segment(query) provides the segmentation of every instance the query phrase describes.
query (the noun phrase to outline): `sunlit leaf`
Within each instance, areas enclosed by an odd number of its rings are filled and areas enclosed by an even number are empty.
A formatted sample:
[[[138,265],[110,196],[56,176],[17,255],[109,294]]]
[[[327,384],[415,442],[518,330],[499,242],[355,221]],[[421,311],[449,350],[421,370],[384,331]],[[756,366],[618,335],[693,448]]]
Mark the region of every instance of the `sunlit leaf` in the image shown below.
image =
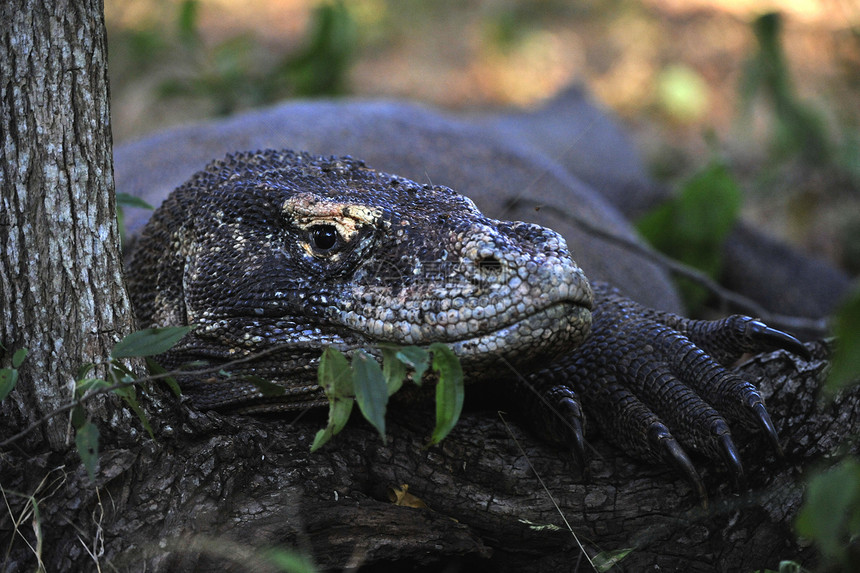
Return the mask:
[[[381,437],[385,441],[385,416],[388,399],[388,387],[381,368],[374,358],[361,350],[357,350],[352,356],[353,382],[356,401],[363,415],[379,432]]]
[[[77,450],[86,470],[91,482],[95,482],[95,472],[98,464],[99,446],[99,432],[96,426],[92,422],[88,421],[77,428],[75,440]]]
[[[446,437],[456,424],[462,411],[464,396],[463,373],[459,360],[453,352],[445,345],[441,343],[435,343],[430,346],[433,355],[432,368],[439,376],[436,391],[436,424],[430,440],[429,445],[436,444]]]
[[[161,354],[173,347],[184,336],[194,328],[194,326],[183,326],[179,327],[150,328],[131,333],[115,345],[111,353],[113,359],[150,356]]]

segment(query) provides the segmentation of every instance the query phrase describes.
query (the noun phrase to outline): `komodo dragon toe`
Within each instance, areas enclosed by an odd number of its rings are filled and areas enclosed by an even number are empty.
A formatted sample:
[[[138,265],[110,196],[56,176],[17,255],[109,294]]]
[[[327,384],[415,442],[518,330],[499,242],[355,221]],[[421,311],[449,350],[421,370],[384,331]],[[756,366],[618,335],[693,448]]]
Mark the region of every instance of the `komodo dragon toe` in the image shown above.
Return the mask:
[[[329,344],[347,352],[387,344],[414,345],[447,344],[460,359],[467,381],[485,383],[478,391],[520,394],[527,417],[544,436],[569,444],[581,462],[585,457],[585,420],[592,419],[608,439],[638,458],[671,464],[687,476],[704,499],[706,491],[686,450],[723,462],[736,482],[743,481],[743,467],[729,429],[732,423],[760,428],[779,452],[779,440],[757,389],[728,368],[743,353],[781,347],[804,354],[801,343],[750,318],[734,316],[716,322],[696,321],[645,308],[602,283],[590,285],[559,234],[538,225],[494,220],[483,215],[472,201],[443,186],[425,185],[376,171],[351,158],[325,158],[283,150],[238,154],[213,163],[171,194],[145,227],[128,262],[129,291],[142,326],[198,325],[161,360],[170,369],[189,362],[232,363],[231,370],[203,379],[180,375],[179,382],[195,407],[253,412],[325,406],[329,401],[315,380],[321,352]],[[284,389],[280,396],[265,392],[250,378],[262,378]]]

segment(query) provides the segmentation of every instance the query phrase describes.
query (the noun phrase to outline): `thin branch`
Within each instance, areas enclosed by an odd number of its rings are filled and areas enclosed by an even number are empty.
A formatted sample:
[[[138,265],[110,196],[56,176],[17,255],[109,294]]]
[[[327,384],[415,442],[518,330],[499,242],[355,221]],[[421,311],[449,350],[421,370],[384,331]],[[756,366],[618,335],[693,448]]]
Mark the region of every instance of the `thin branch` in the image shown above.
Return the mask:
[[[79,398],[44,415],[16,434],[0,443],[0,448],[6,447],[37,428],[49,419],[69,411],[97,396],[130,386],[136,386],[181,375],[199,376],[216,373],[235,366],[258,359],[288,347],[295,348],[293,344],[284,343],[231,361],[203,369],[193,370],[175,370],[168,372],[146,376],[141,378],[128,381],[120,381],[112,385],[100,387],[89,391]]]

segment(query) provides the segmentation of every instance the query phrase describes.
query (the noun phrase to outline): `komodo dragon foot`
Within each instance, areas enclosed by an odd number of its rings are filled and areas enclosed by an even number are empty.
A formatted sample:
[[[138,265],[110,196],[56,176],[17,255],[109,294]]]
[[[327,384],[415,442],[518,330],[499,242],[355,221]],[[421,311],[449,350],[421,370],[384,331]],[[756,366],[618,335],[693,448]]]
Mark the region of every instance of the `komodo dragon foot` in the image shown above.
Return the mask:
[[[540,433],[550,440],[570,446],[581,466],[585,457],[582,410],[598,425],[605,437],[628,453],[644,460],[669,463],[688,478],[703,501],[707,499],[705,488],[686,449],[723,462],[738,488],[744,483],[744,470],[729,428],[731,422],[762,431],[780,456],[784,455],[774,426],[756,387],[728,368],[744,354],[783,349],[811,359],[809,352],[797,339],[747,316],[735,315],[716,321],[694,320],[644,307],[625,297],[610,285],[594,283],[595,303],[591,336],[571,354],[550,367],[530,375],[524,385],[532,392],[517,392],[536,407],[552,412],[535,418]]]

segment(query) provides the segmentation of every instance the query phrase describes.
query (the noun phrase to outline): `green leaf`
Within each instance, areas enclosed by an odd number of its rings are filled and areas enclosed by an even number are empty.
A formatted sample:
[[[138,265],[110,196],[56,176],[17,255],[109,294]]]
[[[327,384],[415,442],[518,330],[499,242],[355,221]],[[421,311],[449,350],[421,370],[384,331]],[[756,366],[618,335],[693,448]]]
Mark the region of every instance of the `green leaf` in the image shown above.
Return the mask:
[[[148,370],[151,375],[162,375],[168,372],[159,364],[151,358],[147,357],[145,360]],[[179,385],[175,378],[171,376],[166,377],[161,379],[171,390],[175,396],[179,397],[182,393]]]
[[[840,390],[860,381],[860,327],[860,289],[856,289],[836,313],[833,332],[836,340],[836,346],[833,356],[831,369],[824,386],[824,398],[831,399]]]
[[[781,560],[779,566],[778,573],[803,573],[806,571],[802,566],[802,565],[792,560]]]
[[[352,354],[353,383],[356,401],[363,415],[379,432],[381,437],[385,441],[385,416],[388,399],[388,386],[382,371],[375,359],[362,350],[358,350]]]
[[[0,401],[6,398],[16,386],[18,378],[18,370],[15,368],[5,368],[0,370]]]
[[[28,354],[28,349],[24,348],[20,348],[13,354],[12,361],[12,367],[16,369],[19,368]]]
[[[333,347],[329,346],[324,351],[321,357],[318,372],[318,385],[322,387],[329,398],[336,397],[354,397],[354,393],[352,379],[352,372],[348,360],[340,351]]]
[[[197,0],[184,0],[179,7],[178,20],[177,22],[180,41],[189,48],[195,47],[198,42],[197,24],[199,4]]]
[[[266,551],[264,555],[266,559],[281,571],[288,573],[317,573],[317,569],[312,561],[303,555],[293,551],[288,551],[281,549],[274,548]]]
[[[704,272],[714,279],[719,274],[722,264],[722,246],[728,234],[736,224],[740,212],[742,194],[735,180],[724,163],[714,160],[685,183],[678,195],[652,210],[638,220],[636,226],[649,243],[662,253]],[[686,281],[679,281],[682,292],[689,307],[694,310],[703,303],[708,293]]]
[[[154,433],[148,419],[146,414],[137,401],[135,388],[132,384],[115,389],[114,393],[120,396],[138,417],[142,425],[149,435],[150,437],[154,439]]]
[[[91,482],[95,482],[95,473],[98,462],[99,448],[99,432],[96,426],[90,421],[86,421],[77,429],[75,441],[77,449]]]
[[[415,346],[401,347],[396,354],[398,359],[409,367],[414,371],[413,376],[413,381],[420,386],[423,375],[430,363],[430,353],[426,350]]]
[[[380,346],[383,356],[383,373],[388,389],[388,395],[391,396],[401,388],[407,374],[405,365],[397,356],[399,348],[392,346]]]
[[[860,462],[852,458],[847,458],[834,467],[813,477],[810,481],[806,494],[806,500],[797,517],[796,526],[798,534],[814,541],[825,556],[835,560],[843,559],[848,546],[848,540],[860,534]]]
[[[116,193],[116,205],[142,208],[150,210],[154,210],[154,207],[140,197],[125,193]]]
[[[76,381],[76,396],[80,397],[86,394],[88,391],[99,388],[106,388],[111,386],[111,384],[103,379],[93,378],[87,378]]]
[[[79,380],[85,378],[88,373],[95,367],[95,363],[88,363],[81,366],[78,370],[74,379]]]
[[[184,336],[194,328],[194,326],[151,328],[131,333],[115,345],[111,353],[111,358],[116,359],[122,358],[152,356],[164,353],[171,348]]]
[[[609,570],[625,558],[635,548],[626,548],[617,550],[601,552],[594,557],[592,562],[596,571],[600,573],[603,573]]]
[[[73,427],[77,429],[83,426],[87,421],[87,413],[84,407],[79,404],[72,409],[71,418],[71,422]]]
[[[283,396],[286,392],[286,388],[273,382],[264,379],[256,375],[242,375],[241,380],[249,382],[255,386],[263,395],[265,397],[272,397]]]
[[[432,369],[440,375],[436,390],[436,426],[431,437],[429,445],[438,443],[445,438],[457,423],[463,407],[464,395],[463,373],[459,360],[453,352],[444,344],[436,342],[429,347],[433,354]]]
[[[329,400],[328,422],[326,428],[318,431],[311,447],[311,453],[318,449],[343,429],[349,418],[354,403],[352,378],[353,374],[346,357],[339,351],[332,347],[327,347],[323,352],[318,370],[318,383],[324,390]]]

